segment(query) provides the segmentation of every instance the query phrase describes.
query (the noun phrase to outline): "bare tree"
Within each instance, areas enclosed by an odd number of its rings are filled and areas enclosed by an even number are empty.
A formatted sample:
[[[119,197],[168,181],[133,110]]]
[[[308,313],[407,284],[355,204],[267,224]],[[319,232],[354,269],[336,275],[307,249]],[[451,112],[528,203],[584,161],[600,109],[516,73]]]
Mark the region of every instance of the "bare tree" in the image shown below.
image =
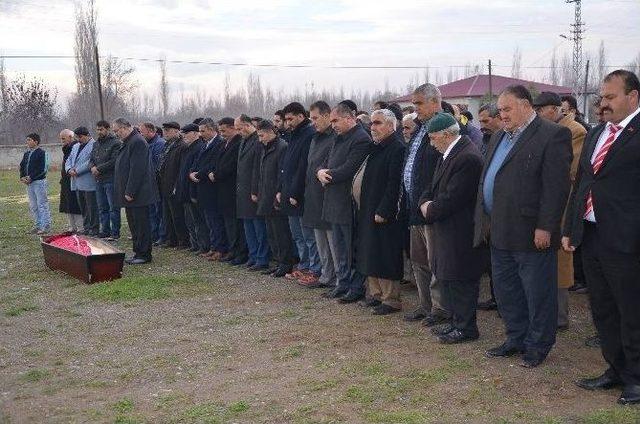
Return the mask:
[[[166,59],[163,54],[160,63],[160,74],[161,74],[159,91],[160,99],[161,113],[163,117],[167,116],[169,109],[169,86],[167,78]]]
[[[558,85],[559,83],[559,73],[556,49],[554,48],[550,61],[549,70],[548,81],[553,85]]]
[[[7,86],[6,75],[5,71],[4,58],[0,58],[0,113],[6,110],[6,94],[5,94]]]
[[[74,48],[75,56],[75,74],[77,87],[76,94],[71,100],[69,107],[71,115],[75,117],[80,122],[86,125],[87,121],[95,121],[98,116],[99,107],[97,91],[97,81],[95,57],[95,49],[97,45],[97,11],[95,5],[95,0],[89,0],[85,2],[75,2],[75,44]]]
[[[630,62],[627,64],[626,68],[632,72],[634,72],[640,79],[640,52],[638,52],[637,56]]]
[[[574,76],[572,61],[569,54],[565,53],[561,59],[559,72],[561,84],[566,87],[572,87]]]
[[[28,132],[38,132],[45,137],[50,136],[52,131],[58,123],[57,110],[57,91],[53,88],[47,86],[43,80],[37,79],[27,80],[24,75],[20,75],[14,80],[8,82],[4,91],[6,108],[2,120],[8,124],[6,130],[9,136],[9,140],[18,141]]]
[[[520,49],[518,45],[514,51],[513,55],[511,72],[511,76],[514,78],[521,78],[522,76],[521,70],[522,54]]]
[[[114,118],[127,114],[128,110],[128,105],[136,94],[137,82],[133,79],[134,68],[126,63],[122,60],[110,56],[102,63],[102,81],[103,99],[105,111],[105,117]]]
[[[596,68],[594,73],[596,77],[596,85],[600,83],[603,80],[607,73],[607,56],[604,41],[601,40],[598,51]]]

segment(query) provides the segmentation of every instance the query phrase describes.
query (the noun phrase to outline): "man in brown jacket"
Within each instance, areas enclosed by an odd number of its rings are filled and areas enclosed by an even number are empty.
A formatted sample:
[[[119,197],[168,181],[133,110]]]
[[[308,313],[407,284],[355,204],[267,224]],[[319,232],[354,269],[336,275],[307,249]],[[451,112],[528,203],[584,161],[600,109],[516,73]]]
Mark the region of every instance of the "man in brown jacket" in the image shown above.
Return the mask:
[[[579,159],[586,134],[586,130],[582,125],[575,121],[572,115],[565,115],[562,110],[562,101],[558,94],[551,92],[541,92],[534,101],[534,107],[538,115],[543,118],[569,129],[572,135],[572,142],[573,158],[570,169],[571,186],[575,180]],[[573,284],[574,280],[574,255],[570,252],[566,252],[561,249],[558,252],[558,329],[563,330],[567,328],[569,323],[568,317],[569,313],[568,290]]]

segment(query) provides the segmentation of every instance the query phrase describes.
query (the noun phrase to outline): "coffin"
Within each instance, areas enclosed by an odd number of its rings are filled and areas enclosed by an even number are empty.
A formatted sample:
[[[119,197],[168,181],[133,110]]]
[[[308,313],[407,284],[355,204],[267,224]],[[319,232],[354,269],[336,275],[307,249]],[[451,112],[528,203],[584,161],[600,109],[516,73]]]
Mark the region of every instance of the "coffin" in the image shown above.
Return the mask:
[[[81,235],[74,236],[74,240],[81,243],[85,248],[89,247],[91,253],[82,254],[51,244],[64,237],[73,236],[72,232],[41,237],[41,244],[46,265],[53,270],[59,270],[86,283],[92,283],[117,279],[122,277],[122,271],[125,254],[121,251],[103,240],[97,238]]]

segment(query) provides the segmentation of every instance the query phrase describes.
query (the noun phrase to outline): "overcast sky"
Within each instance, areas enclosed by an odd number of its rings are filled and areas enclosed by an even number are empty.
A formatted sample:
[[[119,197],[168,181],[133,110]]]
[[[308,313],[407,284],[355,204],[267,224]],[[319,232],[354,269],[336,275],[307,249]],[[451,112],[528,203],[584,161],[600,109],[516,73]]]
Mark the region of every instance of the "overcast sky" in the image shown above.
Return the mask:
[[[311,69],[260,68],[180,64],[167,65],[172,91],[201,89],[213,94],[221,92],[224,74],[229,72],[233,85],[243,84],[249,71],[259,74],[264,82],[275,89],[302,89],[311,82],[318,88],[373,89],[404,88],[417,70],[329,70],[321,66],[421,66],[440,67],[443,75],[453,66],[486,62],[490,57],[496,66],[493,73],[509,75],[513,50],[519,45],[522,52],[523,75],[537,79],[547,71],[534,68],[548,65],[554,46],[560,56],[571,49],[571,43],[560,38],[559,34],[568,34],[575,8],[563,0],[540,0],[372,1],[328,0],[315,1],[271,0],[98,0],[100,53],[124,57],[157,58],[164,54],[167,59],[264,64],[301,64],[319,66]],[[69,0],[0,0],[0,53],[7,55],[73,55],[74,3]],[[583,19],[587,25],[583,50],[595,53],[601,40],[605,41],[609,65],[625,65],[640,53],[640,0],[584,0]],[[75,89],[72,59],[38,60],[6,59],[5,64],[10,76],[20,73],[39,76],[55,83],[62,96]],[[141,88],[151,93],[157,90],[159,75],[158,64],[133,61]]]

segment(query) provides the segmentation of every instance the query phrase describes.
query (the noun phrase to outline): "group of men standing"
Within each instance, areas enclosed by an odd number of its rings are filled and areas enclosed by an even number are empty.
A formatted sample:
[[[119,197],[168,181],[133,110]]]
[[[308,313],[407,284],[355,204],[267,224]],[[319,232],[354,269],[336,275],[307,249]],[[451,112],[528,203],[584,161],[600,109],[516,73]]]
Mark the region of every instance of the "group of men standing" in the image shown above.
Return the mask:
[[[567,289],[576,271],[583,273],[589,290],[594,319],[609,368],[600,378],[579,380],[577,385],[592,390],[624,386],[619,403],[640,403],[640,318],[639,314],[640,192],[639,80],[633,73],[618,69],[603,80],[599,110],[602,122],[591,130],[575,120],[556,93],[542,93],[534,99],[525,86],[507,86],[495,104],[483,106],[479,115],[483,136],[460,119],[433,84],[420,85],[412,94],[415,120],[403,119],[402,112],[390,106],[375,109],[363,124],[353,101],[345,100],[332,107],[320,100],[305,108],[298,102],[291,103],[269,120],[242,115],[217,121],[207,118],[182,126],[173,121],[162,124],[163,140],[152,124],[141,124],[137,130],[122,118],[114,122],[115,137],[109,131],[109,123],[99,121],[97,142],[84,127],[61,133],[65,151],[64,178],[75,195],[66,194],[70,228],[118,239],[120,208],[124,206],[134,243],[133,264],[150,262],[152,242],[164,248],[188,249],[209,260],[245,267],[250,271],[293,280],[306,287],[325,287],[323,297],[345,303],[359,302],[378,316],[400,311],[405,252],[410,259],[418,294],[418,307],[404,316],[406,321],[422,321],[445,344],[474,341],[480,336],[476,319],[480,276],[490,274],[493,299],[506,326],[506,341],[486,352],[489,357],[521,356],[521,365],[530,369],[542,363],[555,343],[557,330],[568,325]],[[40,156],[30,153],[21,169],[21,177],[35,179]]]

